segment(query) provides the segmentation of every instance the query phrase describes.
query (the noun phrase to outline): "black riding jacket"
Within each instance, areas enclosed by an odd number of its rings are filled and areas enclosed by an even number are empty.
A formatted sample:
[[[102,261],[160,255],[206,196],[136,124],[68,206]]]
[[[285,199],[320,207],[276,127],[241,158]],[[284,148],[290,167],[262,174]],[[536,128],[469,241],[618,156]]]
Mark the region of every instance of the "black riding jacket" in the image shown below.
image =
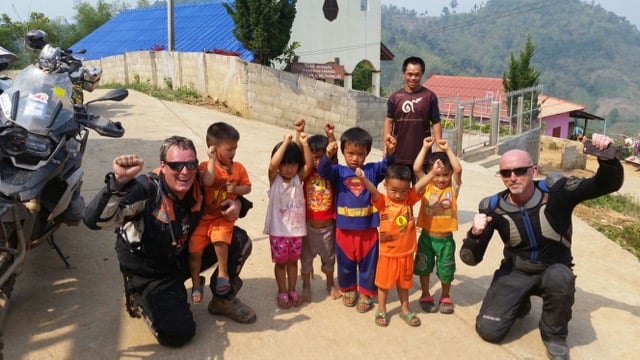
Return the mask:
[[[534,264],[549,264],[560,263],[572,266],[571,244],[572,240],[572,212],[576,205],[582,201],[590,199],[616,191],[623,185],[623,167],[618,159],[611,160],[599,160],[599,167],[595,175],[590,178],[566,177],[560,174],[551,174],[542,181],[535,181],[535,191],[529,200],[521,207],[507,201],[509,191],[505,190],[481,201],[479,207],[479,212],[491,216],[492,220],[480,236],[474,236],[469,229],[461,251],[461,260],[470,265],[475,265],[481,261],[494,231],[497,230],[504,244],[503,252],[506,260],[518,257]],[[473,257],[462,255],[467,249],[471,251]]]
[[[178,200],[165,185],[163,177],[156,171],[149,174],[139,175],[120,192],[110,192],[107,186],[88,204],[83,213],[83,221],[91,230],[116,228],[117,237],[116,248],[121,256],[121,266],[124,270],[153,277],[184,271],[185,261],[189,235],[193,232],[201,214],[202,194],[196,181],[190,193],[182,200]]]

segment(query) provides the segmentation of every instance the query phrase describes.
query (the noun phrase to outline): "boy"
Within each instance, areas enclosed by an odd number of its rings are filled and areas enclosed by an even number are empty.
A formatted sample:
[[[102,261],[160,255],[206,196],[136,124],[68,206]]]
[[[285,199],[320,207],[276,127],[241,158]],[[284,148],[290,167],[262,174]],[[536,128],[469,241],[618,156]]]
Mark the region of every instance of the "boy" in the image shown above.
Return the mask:
[[[211,284],[214,292],[219,295],[226,295],[230,290],[227,264],[228,256],[228,248],[232,236],[234,223],[223,218],[221,203],[227,199],[235,199],[239,196],[248,194],[251,190],[251,185],[248,174],[243,165],[238,162],[233,161],[239,141],[239,133],[234,127],[223,122],[213,123],[208,129],[206,138],[209,160],[201,163],[200,168],[204,190],[204,204],[202,218],[190,239],[189,247],[190,257],[189,267],[193,282],[192,295],[192,303],[201,303],[204,278],[199,276],[201,265],[201,259],[204,248],[211,242],[214,248],[218,262],[218,272],[215,286]]]
[[[450,314],[454,312],[454,307],[450,297],[450,290],[455,270],[455,244],[452,233],[458,229],[457,216],[457,199],[461,184],[461,175],[462,171],[460,163],[444,138],[436,141],[431,137],[426,137],[423,141],[423,146],[414,163],[413,169],[419,181],[426,179],[427,183],[420,209],[417,225],[423,229],[418,241],[418,248],[415,259],[414,274],[419,275],[422,290],[420,305],[425,312],[433,312],[437,308],[429,290],[429,280],[430,274],[436,266],[438,276],[442,284],[442,292],[439,303],[439,311],[444,314]],[[421,168],[425,157],[435,142],[440,151],[433,153],[429,159],[429,171],[426,175]]]
[[[366,313],[373,307],[371,297],[378,295],[374,282],[378,251],[378,230],[379,219],[377,213],[370,203],[370,195],[359,178],[355,176],[355,170],[360,167],[367,178],[376,185],[383,180],[387,166],[395,161],[394,157],[396,141],[390,134],[385,138],[386,156],[381,162],[364,164],[372,145],[372,136],[365,130],[358,127],[347,129],[341,136],[341,149],[346,165],[332,164],[331,159],[337,152],[338,146],[336,142],[330,142],[318,166],[320,176],[330,181],[336,190],[336,256],[338,264],[338,284],[343,295],[343,305],[350,307],[356,306],[357,312]]]
[[[413,274],[413,259],[416,249],[416,228],[413,213],[413,207],[421,198],[428,181],[428,177],[423,177],[416,183],[414,188],[410,187],[413,175],[409,168],[400,164],[393,164],[388,167],[385,176],[384,187],[386,191],[386,195],[380,193],[375,185],[368,180],[361,169],[356,169],[356,174],[364,183],[366,188],[371,194],[371,202],[378,211],[380,216],[379,235],[379,255],[376,271],[375,284],[378,288],[378,310],[375,316],[375,323],[379,326],[387,327],[388,321],[386,306],[388,292],[395,284],[401,305],[400,317],[410,326],[420,326],[420,320],[415,314],[409,310],[409,290],[412,286]]]
[[[320,177],[317,170],[319,162],[325,152],[329,142],[335,142],[334,125],[330,123],[325,123],[325,135],[314,135],[309,137],[307,141],[312,153],[313,165],[311,172],[306,175],[303,181],[303,185],[306,207],[307,236],[303,238],[301,262],[301,271],[303,284],[302,301],[311,302],[311,279],[313,271],[313,260],[316,255],[320,256],[322,267],[322,271],[326,276],[326,289],[333,300],[338,299],[341,295],[334,283],[335,251],[335,214],[334,205],[335,191],[330,182]],[[297,142],[301,147],[300,134],[304,132],[305,119],[297,119],[294,124],[297,134]],[[334,164],[338,160],[334,158]]]

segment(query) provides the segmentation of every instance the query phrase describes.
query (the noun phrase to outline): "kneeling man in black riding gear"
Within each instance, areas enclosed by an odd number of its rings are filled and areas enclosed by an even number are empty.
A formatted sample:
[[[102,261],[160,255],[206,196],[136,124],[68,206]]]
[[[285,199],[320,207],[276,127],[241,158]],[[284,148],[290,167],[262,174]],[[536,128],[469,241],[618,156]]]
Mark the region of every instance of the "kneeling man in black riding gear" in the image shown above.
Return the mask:
[[[476,320],[476,330],[483,339],[490,342],[499,342],[506,336],[516,318],[526,316],[531,307],[530,295],[542,296],[543,303],[539,329],[550,359],[569,359],[569,351],[566,343],[575,290],[575,276],[572,271],[573,259],[571,251],[572,235],[572,212],[575,206],[582,201],[610,193],[619,189],[623,182],[623,169],[619,160],[598,158],[599,168],[592,178],[565,177],[560,174],[553,174],[541,181],[534,181],[537,169],[528,154],[521,150],[512,150],[503,154],[499,162],[500,174],[507,189],[480,202],[479,213],[474,216],[472,228],[468,232],[459,256],[466,264],[475,265],[481,261],[494,231],[498,232],[504,244],[504,258],[495,273]],[[594,134],[591,141],[598,149],[603,150],[613,143],[612,139],[604,135]]]
[[[198,163],[195,146],[190,139],[174,136],[165,140],[160,149],[160,167],[147,174],[138,174],[143,170],[144,161],[136,155],[117,156],[113,161],[113,172],[106,174],[106,185],[93,199],[84,210],[83,221],[90,229],[104,229],[117,228],[116,250],[124,280],[127,309],[132,317],[145,317],[159,343],[168,346],[182,346],[195,335],[195,323],[191,312],[184,281],[189,278],[188,253],[188,240],[200,218],[203,197],[198,179]],[[256,313],[235,296],[243,283],[238,275],[251,251],[251,243],[245,231],[236,227],[229,248],[228,267],[231,290],[227,295],[219,296],[213,291],[213,298],[208,306],[209,313],[224,315],[238,322],[251,323],[256,320]],[[228,200],[223,206],[229,206],[223,213],[229,220],[235,220],[239,215],[245,202],[238,200]],[[203,254],[203,270],[217,263],[213,249],[210,245]],[[218,278],[215,272],[211,279]]]

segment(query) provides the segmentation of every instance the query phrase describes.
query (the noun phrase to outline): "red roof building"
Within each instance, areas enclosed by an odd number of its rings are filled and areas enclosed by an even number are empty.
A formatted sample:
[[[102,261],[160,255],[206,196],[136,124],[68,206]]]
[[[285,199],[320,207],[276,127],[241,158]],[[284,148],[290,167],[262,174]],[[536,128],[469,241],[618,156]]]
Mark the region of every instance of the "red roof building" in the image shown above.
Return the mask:
[[[504,89],[501,78],[433,75],[423,84],[438,96],[442,122],[451,121],[455,118],[456,106],[460,104],[465,105],[464,118],[472,117],[482,123],[490,119],[491,102],[500,100],[500,121],[508,121],[507,107]],[[584,119],[584,128],[586,129],[587,121],[592,119],[599,120],[605,119],[584,111],[586,106],[562,99],[540,94],[538,98],[540,105],[540,113],[538,117],[542,122],[545,135],[563,138],[568,138],[573,135],[573,131],[576,126],[576,119]]]

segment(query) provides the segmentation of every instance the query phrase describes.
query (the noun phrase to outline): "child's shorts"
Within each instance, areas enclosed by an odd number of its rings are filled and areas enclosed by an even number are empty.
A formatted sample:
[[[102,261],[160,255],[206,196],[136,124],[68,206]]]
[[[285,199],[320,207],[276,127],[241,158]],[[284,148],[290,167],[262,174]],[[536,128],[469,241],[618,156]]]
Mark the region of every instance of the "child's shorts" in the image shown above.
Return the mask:
[[[410,289],[413,284],[413,269],[414,265],[413,258],[413,254],[403,256],[395,257],[384,256],[384,255],[379,256],[376,269],[375,284],[378,288],[385,290],[392,289],[396,284],[399,289]]]
[[[302,244],[302,237],[295,237],[273,236],[269,236],[271,249],[272,261],[277,264],[283,264],[292,261],[296,261],[300,259]]]
[[[234,223],[223,219],[219,219],[215,220],[211,220],[201,221],[196,228],[190,238],[189,243],[189,252],[192,253],[203,251],[210,243],[221,242],[225,243],[228,245],[231,243]]]
[[[313,260],[316,255],[320,257],[322,266],[321,269],[325,273],[334,271],[336,259],[335,244],[335,223],[323,227],[317,228],[307,225],[307,236],[303,238],[302,242],[301,265],[301,273],[311,273],[313,265]]]
[[[423,230],[418,240],[418,247],[415,258],[414,271],[415,275],[429,275],[436,266],[436,273],[441,282],[446,284],[452,282],[456,268],[455,263],[455,243],[453,237],[439,238],[431,237]]]

